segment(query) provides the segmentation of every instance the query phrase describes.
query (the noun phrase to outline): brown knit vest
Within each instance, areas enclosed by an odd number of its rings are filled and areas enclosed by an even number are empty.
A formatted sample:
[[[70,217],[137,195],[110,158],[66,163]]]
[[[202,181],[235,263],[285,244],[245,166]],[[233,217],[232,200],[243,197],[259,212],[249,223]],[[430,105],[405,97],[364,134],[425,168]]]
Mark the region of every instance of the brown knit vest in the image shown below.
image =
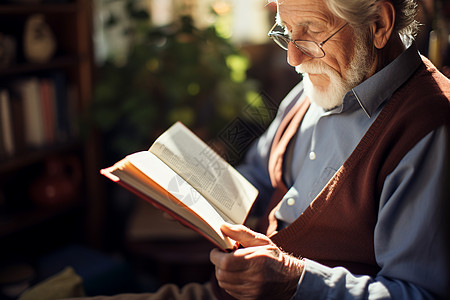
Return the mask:
[[[348,159],[319,194],[297,220],[271,237],[274,242],[286,252],[311,259],[330,267],[341,266],[356,274],[365,274],[374,276],[380,269],[376,263],[374,249],[374,229],[377,221],[378,203],[386,176],[392,172],[403,157],[425,136],[433,130],[445,124],[450,124],[450,81],[435,69],[427,59],[423,58],[424,63],[417,70],[411,78],[394,93]],[[276,191],[279,197],[270,203],[266,215],[270,218],[264,232],[277,227],[273,213],[283,194]],[[232,299],[222,290],[217,290],[219,299]],[[277,186],[278,190],[285,192],[288,189],[284,186]],[[283,166],[282,162],[278,162],[276,167]],[[277,173],[280,169],[268,171]]]

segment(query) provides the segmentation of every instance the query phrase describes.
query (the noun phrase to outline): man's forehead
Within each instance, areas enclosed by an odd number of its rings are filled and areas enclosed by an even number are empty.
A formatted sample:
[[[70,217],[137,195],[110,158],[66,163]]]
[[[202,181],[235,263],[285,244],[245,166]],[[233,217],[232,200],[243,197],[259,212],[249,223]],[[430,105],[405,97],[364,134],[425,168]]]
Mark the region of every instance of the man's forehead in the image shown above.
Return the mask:
[[[274,0],[277,4],[277,23],[281,24],[284,23],[289,23],[292,25],[325,24],[331,24],[335,22],[336,18],[331,12],[328,8],[326,4],[321,0]]]
[[[283,6],[287,6],[291,5],[291,6],[295,5],[299,6],[312,5],[316,4],[324,6],[326,6],[325,1],[323,0],[268,0],[269,5]]]

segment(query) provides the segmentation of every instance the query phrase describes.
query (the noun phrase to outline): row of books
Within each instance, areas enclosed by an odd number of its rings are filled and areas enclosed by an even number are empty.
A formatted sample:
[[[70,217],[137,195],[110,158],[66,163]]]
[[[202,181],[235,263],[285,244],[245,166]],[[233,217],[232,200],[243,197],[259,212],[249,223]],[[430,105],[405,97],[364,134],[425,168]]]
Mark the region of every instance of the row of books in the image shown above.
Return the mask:
[[[77,110],[74,106],[76,98],[73,91],[68,87],[64,72],[56,72],[47,76],[39,77],[31,77],[23,78],[7,83],[4,87],[0,87],[0,159],[13,156],[30,150],[39,149],[55,144],[67,142],[75,133],[75,115]]]

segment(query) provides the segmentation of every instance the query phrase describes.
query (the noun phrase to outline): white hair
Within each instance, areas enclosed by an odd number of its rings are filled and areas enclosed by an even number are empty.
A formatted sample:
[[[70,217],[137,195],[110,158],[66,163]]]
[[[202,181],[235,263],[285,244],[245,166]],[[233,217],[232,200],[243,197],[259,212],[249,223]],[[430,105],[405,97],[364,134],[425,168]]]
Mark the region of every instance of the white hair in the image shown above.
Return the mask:
[[[350,23],[352,27],[366,27],[374,22],[378,19],[378,3],[385,0],[324,0],[324,1],[332,13]],[[414,20],[417,12],[417,5],[415,0],[386,0],[392,3],[395,9],[396,17],[394,26],[394,30],[402,39],[406,43],[412,41],[417,33],[418,27],[418,23]]]
[[[362,28],[367,27],[379,18],[378,11],[378,3],[385,0],[323,0],[331,12],[335,15],[345,20],[354,28]],[[388,1],[393,4],[396,14],[396,18],[394,27],[394,31],[401,37],[404,42],[409,42],[413,40],[418,30],[418,24],[415,20],[417,12],[417,0],[386,0]],[[268,0],[269,3],[276,3],[277,5],[283,0]]]

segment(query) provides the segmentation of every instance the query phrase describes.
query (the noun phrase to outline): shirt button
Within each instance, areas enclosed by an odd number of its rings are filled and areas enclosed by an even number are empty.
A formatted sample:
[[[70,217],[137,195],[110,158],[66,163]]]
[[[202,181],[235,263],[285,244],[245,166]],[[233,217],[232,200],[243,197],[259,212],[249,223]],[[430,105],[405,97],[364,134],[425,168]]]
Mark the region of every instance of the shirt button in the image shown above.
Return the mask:
[[[295,205],[295,199],[293,198],[288,198],[287,200],[287,204],[288,206],[292,206]]]

